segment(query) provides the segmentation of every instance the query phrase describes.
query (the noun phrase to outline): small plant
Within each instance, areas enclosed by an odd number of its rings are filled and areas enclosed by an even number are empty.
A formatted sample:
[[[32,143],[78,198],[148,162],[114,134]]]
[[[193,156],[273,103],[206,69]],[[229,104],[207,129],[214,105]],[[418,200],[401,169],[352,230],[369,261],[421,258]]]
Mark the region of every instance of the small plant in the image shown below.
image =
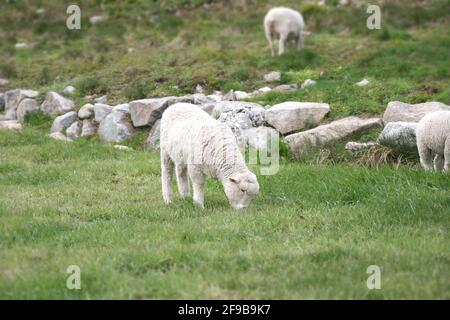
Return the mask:
[[[99,94],[107,92],[107,86],[105,82],[105,81],[92,77],[83,77],[76,83],[76,87],[80,95],[97,94]]]

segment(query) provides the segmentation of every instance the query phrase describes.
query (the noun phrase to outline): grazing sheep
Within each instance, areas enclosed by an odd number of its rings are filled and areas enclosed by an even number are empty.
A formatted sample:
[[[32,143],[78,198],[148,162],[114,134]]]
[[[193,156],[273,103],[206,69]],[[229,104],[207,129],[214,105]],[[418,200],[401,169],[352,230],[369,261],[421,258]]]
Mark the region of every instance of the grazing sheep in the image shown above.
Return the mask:
[[[437,172],[443,170],[447,172],[450,170],[450,111],[437,111],[427,115],[421,119],[416,130],[417,144],[421,163],[424,168],[429,171],[433,170],[433,155],[435,155],[434,160],[434,168]]]
[[[220,180],[230,204],[235,209],[246,208],[260,189],[255,175],[249,171],[240,152],[234,135],[228,126],[214,119],[197,106],[187,103],[176,103],[168,108],[164,113],[161,120],[160,136],[162,191],[165,203],[170,203],[172,197],[171,186],[174,164],[177,178],[178,189],[181,196],[185,197],[189,195],[189,175],[193,186],[193,201],[201,207],[204,208],[204,192],[205,176]]]
[[[264,19],[264,26],[266,37],[269,43],[272,55],[274,56],[274,42],[277,37],[279,38],[279,56],[285,52],[285,48],[287,41],[294,40],[299,50],[304,47],[304,38],[310,33],[304,31],[304,21],[302,15],[297,11],[288,8],[280,7],[270,9]]]

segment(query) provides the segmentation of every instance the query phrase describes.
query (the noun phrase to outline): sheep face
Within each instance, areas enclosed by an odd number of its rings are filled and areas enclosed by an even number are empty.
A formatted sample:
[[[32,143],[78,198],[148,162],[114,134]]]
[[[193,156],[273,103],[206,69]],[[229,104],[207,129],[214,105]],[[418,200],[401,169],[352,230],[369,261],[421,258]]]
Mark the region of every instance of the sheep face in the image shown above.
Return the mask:
[[[256,177],[253,173],[250,172],[246,173],[236,174],[232,176],[224,182],[224,190],[227,197],[231,206],[235,209],[240,209],[247,208],[254,197],[259,191],[259,185],[257,181]]]

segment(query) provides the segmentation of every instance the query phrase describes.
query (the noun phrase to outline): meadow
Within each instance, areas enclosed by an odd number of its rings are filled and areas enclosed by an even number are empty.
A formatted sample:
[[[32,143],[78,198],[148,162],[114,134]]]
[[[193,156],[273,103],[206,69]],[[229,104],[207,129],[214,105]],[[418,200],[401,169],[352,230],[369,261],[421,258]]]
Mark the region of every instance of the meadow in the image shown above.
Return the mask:
[[[299,160],[291,157],[282,143],[279,173],[269,176],[258,175],[261,191],[246,211],[231,210],[219,182],[209,180],[205,194],[205,210],[194,206],[191,200],[178,198],[169,207],[162,202],[159,153],[142,147],[149,130],[140,129],[133,139],[124,143],[134,150],[120,151],[93,138],[66,143],[47,138],[52,119],[39,113],[28,116],[21,132],[0,130],[0,299],[9,299],[363,299],[450,299],[450,179],[448,174],[424,172],[416,158],[396,157],[376,166],[344,151],[345,140],[322,147]],[[286,100],[328,102],[333,110],[324,122],[350,115],[380,116],[390,100],[409,102],[440,101],[450,105],[450,70],[449,1],[387,1],[383,6],[383,29],[376,31],[367,30],[365,8],[338,6],[336,1],[327,1],[325,6],[295,1],[193,1],[175,0],[158,2],[118,1],[82,1],[82,30],[70,31],[65,28],[65,4],[31,1],[0,4],[0,76],[11,80],[6,88],[31,88],[43,93],[49,90],[61,91],[67,84],[75,85],[77,108],[87,101],[84,96],[107,94],[111,104],[147,97],[192,93],[200,82],[207,91],[236,89],[252,91],[264,85],[263,75],[273,70],[282,71],[281,83],[300,83],[309,77],[318,80],[317,86],[288,93],[270,93],[254,100],[269,105]],[[271,57],[262,31],[262,18],[267,9],[280,3],[301,9],[311,34],[302,52],[292,51],[281,57]],[[81,270],[81,290],[66,289],[67,266],[78,265]],[[381,290],[369,290],[366,284],[370,264],[381,268]],[[97,25],[89,25],[88,16],[104,12],[109,20]],[[352,140],[371,141],[378,133],[377,129],[365,135],[348,137]],[[353,84],[366,77],[371,85],[360,89]],[[29,49],[14,49],[15,42],[30,42]],[[45,19],[36,15],[36,8],[46,8]]]

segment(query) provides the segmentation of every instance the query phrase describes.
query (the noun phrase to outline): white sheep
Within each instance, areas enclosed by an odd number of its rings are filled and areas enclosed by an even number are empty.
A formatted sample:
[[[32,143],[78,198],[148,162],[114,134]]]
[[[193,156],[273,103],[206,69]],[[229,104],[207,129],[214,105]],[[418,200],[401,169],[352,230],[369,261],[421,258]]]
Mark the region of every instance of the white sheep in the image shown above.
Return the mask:
[[[437,172],[443,170],[447,172],[450,170],[450,111],[438,111],[436,112],[432,112],[421,119],[416,130],[417,145],[420,157],[420,162],[425,169],[430,171],[433,170],[433,155],[435,155],[434,160],[434,168]]]
[[[255,176],[247,167],[238,147],[235,136],[228,126],[214,119],[197,106],[187,103],[176,103],[168,108],[164,113],[161,120],[160,137],[162,192],[165,203],[170,203],[172,198],[171,182],[174,166],[175,168],[179,193],[183,198],[189,195],[189,176],[192,182],[194,203],[204,208],[204,190],[205,178],[208,177],[220,180],[230,204],[235,209],[247,208],[252,199],[259,191],[259,185]]]
[[[304,21],[302,15],[297,11],[283,7],[276,7],[269,10],[264,19],[264,27],[266,36],[273,56],[274,56],[274,41],[279,37],[279,50],[278,55],[284,54],[287,41],[294,40],[299,50],[304,47],[304,38],[310,33],[304,31]]]

